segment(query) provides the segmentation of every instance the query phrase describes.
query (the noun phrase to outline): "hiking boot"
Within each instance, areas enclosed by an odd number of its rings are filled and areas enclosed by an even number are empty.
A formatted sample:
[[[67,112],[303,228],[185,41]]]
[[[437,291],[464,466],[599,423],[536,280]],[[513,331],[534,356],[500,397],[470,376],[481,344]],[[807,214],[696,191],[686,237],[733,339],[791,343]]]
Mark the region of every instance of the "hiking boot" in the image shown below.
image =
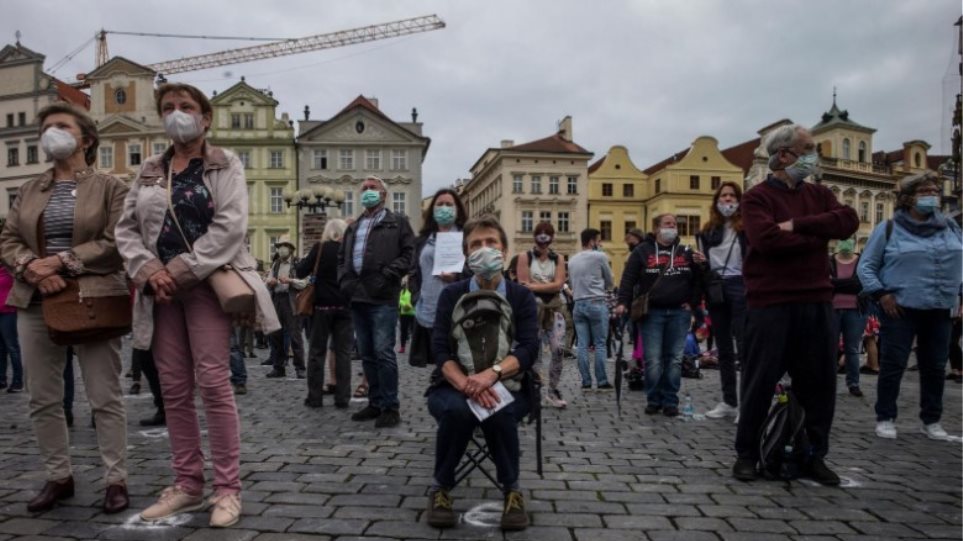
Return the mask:
[[[939,422],[928,424],[924,424],[921,428],[921,432],[926,435],[929,439],[945,441],[949,437],[948,433],[944,430]]]
[[[381,413],[380,409],[370,405],[369,405],[364,408],[356,413],[352,414],[351,419],[354,421],[367,421],[376,419],[380,417]]]
[[[758,473],[756,467],[756,460],[742,458],[738,458],[735,463],[732,470],[733,476],[735,479],[743,481],[751,481],[758,478]]]
[[[207,504],[202,496],[192,496],[183,491],[175,485],[164,489],[161,494],[158,501],[140,513],[140,519],[151,523],[180,513],[196,511],[204,508]]]
[[[401,420],[399,412],[396,410],[384,410],[377,418],[375,422],[375,428],[389,428],[394,427],[400,424]]]
[[[811,462],[804,472],[804,476],[824,486],[838,486],[841,481],[838,475],[828,468],[823,460],[819,458],[813,458]]]
[[[562,397],[560,393],[557,389],[549,389],[546,394],[545,398],[548,404],[558,409],[562,409],[567,407],[567,403]]]
[[[709,418],[718,419],[738,415],[738,408],[730,405],[724,402],[720,402],[711,410],[707,411],[705,415]]]
[[[858,385],[854,385],[849,387],[849,393],[854,396],[856,397],[860,397],[865,396]]]
[[[248,392],[246,385],[247,384],[238,384],[234,386],[234,394],[237,395],[246,395]]]
[[[525,529],[529,524],[529,519],[525,511],[525,504],[522,494],[518,491],[512,490],[507,493],[505,497],[505,502],[500,525],[502,530],[510,531],[521,530]]]
[[[271,371],[264,377],[269,378],[285,378],[287,373],[283,370],[282,370],[275,369]]]
[[[457,516],[453,510],[453,501],[448,492],[443,489],[437,489],[429,494],[429,499],[428,508],[426,512],[426,519],[428,524],[433,527],[442,529],[455,527],[457,523]]]
[[[645,407],[644,412],[645,414],[652,415],[657,413],[661,411],[663,406],[659,405],[650,404]]]
[[[663,409],[663,415],[667,417],[675,417],[679,415],[679,411],[678,407],[674,406],[665,406]]]
[[[232,493],[230,494],[222,494],[211,498],[209,502],[213,507],[211,514],[209,523],[211,527],[219,528],[223,528],[231,526],[238,522],[241,512],[241,502],[239,494]]]

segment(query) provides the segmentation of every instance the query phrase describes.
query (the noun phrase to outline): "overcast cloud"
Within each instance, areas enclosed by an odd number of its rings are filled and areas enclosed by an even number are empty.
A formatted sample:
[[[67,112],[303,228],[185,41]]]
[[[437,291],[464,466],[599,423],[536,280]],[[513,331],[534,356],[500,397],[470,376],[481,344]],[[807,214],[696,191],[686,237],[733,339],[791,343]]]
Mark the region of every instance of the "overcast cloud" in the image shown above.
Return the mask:
[[[723,148],[751,139],[759,128],[785,117],[812,126],[831,105],[833,85],[838,86],[838,102],[856,122],[876,128],[874,150],[894,150],[912,138],[929,141],[933,153],[950,153],[950,144],[940,140],[950,111],[944,111],[944,78],[956,72],[956,21],[961,9],[960,0],[646,1],[495,0],[471,2],[373,0],[351,1],[285,0],[180,1],[6,0],[0,2],[0,43],[12,43],[19,28],[24,45],[46,55],[49,67],[101,29],[217,35],[299,37],[434,13],[446,21],[448,28],[408,37],[176,75],[170,79],[194,83],[207,92],[226,90],[243,75],[253,86],[272,89],[283,111],[300,120],[305,104],[310,105],[313,118],[329,118],[359,94],[378,97],[383,111],[396,120],[406,120],[415,106],[432,144],[424,164],[425,193],[464,177],[484,150],[510,138],[519,143],[551,135],[562,116],[573,115],[575,141],[601,157],[614,144],[626,145],[635,164],[644,168],[686,147],[699,135],[713,135]],[[117,36],[109,36],[110,53],[147,64],[251,43]],[[55,74],[66,81],[93,68],[94,49],[91,45]]]

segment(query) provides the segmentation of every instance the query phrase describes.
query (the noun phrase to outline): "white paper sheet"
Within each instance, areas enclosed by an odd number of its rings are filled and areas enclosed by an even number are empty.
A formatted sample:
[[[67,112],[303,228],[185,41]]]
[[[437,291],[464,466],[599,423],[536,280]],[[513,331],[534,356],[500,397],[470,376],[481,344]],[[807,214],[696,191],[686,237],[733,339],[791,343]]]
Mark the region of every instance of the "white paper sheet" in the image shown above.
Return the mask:
[[[438,232],[436,237],[432,275],[439,275],[442,273],[461,273],[465,264],[465,258],[462,246],[463,236],[462,232]]]
[[[486,408],[479,403],[469,398],[467,402],[471,410],[480,421],[483,421],[503,408],[514,401],[514,398],[508,389],[500,382],[496,382],[492,387],[500,401],[491,409]]]

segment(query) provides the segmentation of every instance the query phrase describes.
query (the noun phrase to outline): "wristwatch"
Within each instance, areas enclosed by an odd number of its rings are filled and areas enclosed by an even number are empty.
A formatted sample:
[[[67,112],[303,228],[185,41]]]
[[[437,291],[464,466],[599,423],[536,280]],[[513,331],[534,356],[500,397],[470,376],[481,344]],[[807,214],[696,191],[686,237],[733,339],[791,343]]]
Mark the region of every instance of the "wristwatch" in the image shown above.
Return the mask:
[[[502,366],[498,363],[491,365],[491,369],[495,372],[497,377],[497,381],[501,380],[503,371]]]

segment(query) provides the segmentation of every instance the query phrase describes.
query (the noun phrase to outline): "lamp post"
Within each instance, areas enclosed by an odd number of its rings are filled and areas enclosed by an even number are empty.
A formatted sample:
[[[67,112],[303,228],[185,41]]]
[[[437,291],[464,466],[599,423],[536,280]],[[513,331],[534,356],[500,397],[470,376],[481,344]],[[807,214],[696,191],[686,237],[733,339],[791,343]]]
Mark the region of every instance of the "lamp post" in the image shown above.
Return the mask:
[[[327,218],[328,209],[336,208],[340,210],[344,200],[344,193],[327,187],[316,186],[310,189],[306,189],[293,192],[284,192],[283,198],[288,208],[296,208],[298,212],[305,211],[302,223],[301,245],[306,250],[315,243],[320,241]]]

